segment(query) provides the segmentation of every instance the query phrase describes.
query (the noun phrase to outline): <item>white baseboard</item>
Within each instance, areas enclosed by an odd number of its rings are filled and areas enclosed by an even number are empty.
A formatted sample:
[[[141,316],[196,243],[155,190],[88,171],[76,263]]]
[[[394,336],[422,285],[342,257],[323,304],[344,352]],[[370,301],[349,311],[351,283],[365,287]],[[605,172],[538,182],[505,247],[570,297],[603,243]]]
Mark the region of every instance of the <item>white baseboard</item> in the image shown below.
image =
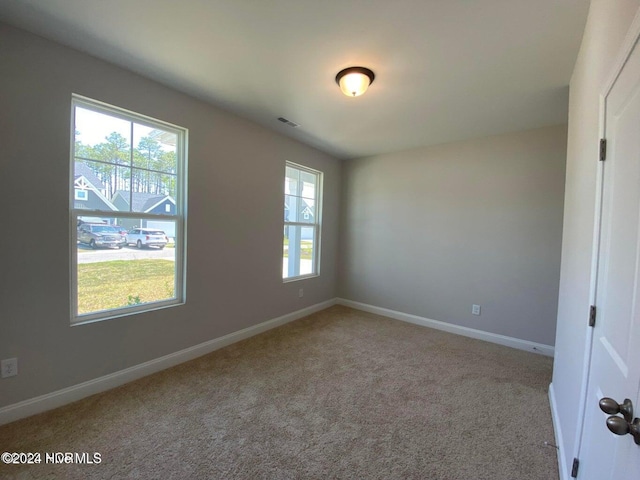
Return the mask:
[[[468,337],[482,340],[518,349],[553,357],[554,355],[554,347],[524,340],[452,324],[392,310],[349,300],[338,298],[337,304],[411,323],[452,333]]]
[[[165,356],[107,375],[50,393],[0,408],[0,425],[62,406],[94,394],[99,393],[196,358],[229,345],[248,338],[330,307],[336,304],[336,299],[332,299],[264,322]]]
[[[557,405],[553,383],[549,384],[549,391],[548,393],[550,405],[556,445],[558,448],[557,452],[558,466],[560,480],[568,480],[569,469],[566,457],[563,451],[564,442],[557,409]]]

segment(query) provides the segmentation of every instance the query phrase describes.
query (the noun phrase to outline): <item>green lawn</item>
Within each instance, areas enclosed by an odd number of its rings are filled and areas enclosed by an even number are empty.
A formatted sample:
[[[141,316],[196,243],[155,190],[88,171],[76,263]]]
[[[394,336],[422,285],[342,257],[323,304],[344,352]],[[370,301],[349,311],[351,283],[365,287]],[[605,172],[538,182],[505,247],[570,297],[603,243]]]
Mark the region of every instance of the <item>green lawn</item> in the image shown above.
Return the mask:
[[[313,242],[305,240],[301,240],[301,253],[300,257],[303,259],[312,259]],[[284,241],[284,246],[283,257],[288,259],[288,254],[289,240],[285,236]]]
[[[79,264],[77,272],[78,280],[78,313],[81,314],[131,305],[173,298],[174,294],[174,285],[175,265],[173,261],[158,259],[146,259],[142,260],[124,260]]]

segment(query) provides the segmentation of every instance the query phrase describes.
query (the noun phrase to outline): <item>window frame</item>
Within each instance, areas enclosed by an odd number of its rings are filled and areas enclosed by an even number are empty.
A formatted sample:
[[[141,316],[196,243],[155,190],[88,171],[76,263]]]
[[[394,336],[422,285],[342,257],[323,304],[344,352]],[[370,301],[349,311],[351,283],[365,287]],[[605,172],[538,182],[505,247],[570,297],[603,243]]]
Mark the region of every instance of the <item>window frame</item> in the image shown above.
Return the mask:
[[[79,325],[151,311],[184,304],[186,300],[187,212],[187,193],[188,179],[187,174],[188,132],[186,128],[76,94],[72,94],[70,118],[69,208],[70,270],[70,306],[71,326]],[[76,106],[126,121],[176,134],[176,190],[175,194],[176,214],[155,214],[133,211],[113,211],[75,208],[75,163],[77,159],[75,152]],[[78,314],[78,284],[77,280],[78,262],[77,248],[78,232],[77,219],[82,216],[93,217],[110,217],[175,221],[175,264],[174,297],[170,299],[155,301],[138,305],[130,305],[82,314]],[[98,160],[85,159],[99,164]],[[129,148],[133,149],[133,137]]]
[[[86,189],[82,189],[74,188],[74,200],[84,201],[88,201],[89,197],[88,190]],[[78,195],[82,192],[84,193],[84,198],[82,198],[82,195]]]
[[[289,226],[310,227],[314,228],[313,243],[312,273],[299,275],[288,277],[282,277],[283,283],[291,282],[320,276],[321,237],[322,225],[323,183],[324,172],[290,161],[285,161],[285,173],[284,178],[286,183],[286,171],[287,167],[295,169],[299,171],[314,175],[316,178],[316,190],[315,194],[316,210],[315,218],[313,223],[305,222],[293,222],[284,220],[283,225],[283,231]],[[283,199],[286,201],[287,192],[283,190]],[[290,242],[288,252],[291,253],[291,245]],[[283,251],[284,249],[284,234],[283,236]]]

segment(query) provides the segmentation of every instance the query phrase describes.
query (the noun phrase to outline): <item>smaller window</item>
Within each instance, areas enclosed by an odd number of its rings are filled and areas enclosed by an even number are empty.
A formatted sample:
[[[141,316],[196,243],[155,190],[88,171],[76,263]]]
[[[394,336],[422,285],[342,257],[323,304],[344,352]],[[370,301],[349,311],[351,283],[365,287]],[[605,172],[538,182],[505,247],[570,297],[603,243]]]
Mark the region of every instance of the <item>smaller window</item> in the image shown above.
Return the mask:
[[[286,168],[284,191],[284,228],[283,251],[283,280],[288,281],[311,276],[319,275],[320,221],[322,190],[322,173],[287,161]]]
[[[75,199],[77,200],[81,200],[85,201],[88,200],[88,191],[83,189],[75,189]]]
[[[165,212],[167,213],[171,213],[171,206],[168,202],[166,205],[165,203]]]

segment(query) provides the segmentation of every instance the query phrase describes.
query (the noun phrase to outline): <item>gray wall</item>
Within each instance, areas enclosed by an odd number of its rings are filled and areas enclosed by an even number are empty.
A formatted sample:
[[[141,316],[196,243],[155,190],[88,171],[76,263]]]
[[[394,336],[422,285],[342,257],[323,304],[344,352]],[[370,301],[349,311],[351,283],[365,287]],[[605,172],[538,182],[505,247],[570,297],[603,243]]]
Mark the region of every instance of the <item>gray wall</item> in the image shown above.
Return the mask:
[[[0,146],[0,199],[5,207],[5,234],[0,236],[0,323],[0,358],[19,357],[20,375],[1,381],[0,407],[99,377],[338,296],[382,307],[545,344],[553,344],[557,300],[566,128],[559,126],[345,162],[336,159],[135,74],[22,31],[0,24]],[[68,205],[70,108],[72,92],[189,128],[189,171],[187,305],[81,326],[69,326],[69,222]],[[285,284],[281,281],[282,187],[286,159],[325,172],[321,277]],[[471,316],[471,303],[482,304],[482,316]],[[338,220],[342,220],[342,239],[338,242]],[[304,287],[305,297],[298,299],[298,287]]]
[[[19,376],[0,380],[0,407],[108,374],[335,297],[341,162],[322,153],[122,69],[0,23],[0,202],[4,208],[0,246],[0,358],[19,357]],[[72,92],[189,128],[189,153],[187,303],[183,306],[70,328],[69,203],[70,107]],[[284,167],[287,159],[325,172],[321,277],[284,284],[281,277]],[[305,297],[298,299],[298,287],[304,287]]]
[[[556,409],[556,428],[561,444],[560,452],[565,468],[569,470],[578,445],[579,406],[586,380],[583,376],[588,315],[590,303],[590,285],[592,272],[593,236],[596,200],[596,180],[598,164],[599,118],[599,98],[605,83],[613,68],[626,33],[640,5],[640,0],[592,0],[579,56],[575,66],[570,86],[569,121],[565,204],[559,305],[558,310],[556,348],[553,379],[553,399]]]
[[[345,162],[343,168],[343,205],[341,233],[340,297],[441,321],[549,345],[554,344],[558,294],[566,146],[566,126],[555,126],[530,131],[389,154]],[[473,316],[470,311],[474,303],[482,306],[482,316]]]

